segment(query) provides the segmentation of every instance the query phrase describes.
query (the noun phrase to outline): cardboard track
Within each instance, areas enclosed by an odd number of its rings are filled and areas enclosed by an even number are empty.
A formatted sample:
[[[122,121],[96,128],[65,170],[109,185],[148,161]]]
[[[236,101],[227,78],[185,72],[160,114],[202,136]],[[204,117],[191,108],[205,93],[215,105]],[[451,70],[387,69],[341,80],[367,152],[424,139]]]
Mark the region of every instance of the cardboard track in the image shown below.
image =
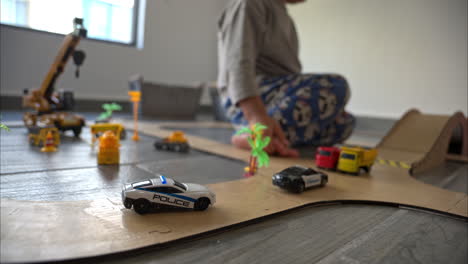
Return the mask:
[[[140,216],[130,210],[124,209],[120,200],[103,200],[68,202],[38,202],[1,199],[1,262],[27,262],[59,260],[94,256],[120,252],[172,241],[239,224],[294,208],[312,204],[337,201],[360,202],[364,201],[425,208],[442,213],[467,218],[467,194],[448,191],[418,181],[410,176],[409,171],[405,169],[375,164],[370,174],[357,177],[329,172],[329,184],[325,187],[306,192],[300,195],[290,194],[271,185],[271,174],[295,164],[314,166],[313,161],[309,159],[295,159],[273,158],[270,167],[259,171],[257,176],[242,180],[208,185],[217,193],[217,204],[204,212],[181,212],[159,213]],[[378,146],[381,158],[408,162],[412,167],[412,172],[416,173],[435,166],[443,161],[453,128],[460,125],[464,130],[464,150],[466,154],[466,119],[458,114],[450,117],[423,115],[416,111],[409,111],[394,127]],[[189,141],[195,148],[219,155],[242,160],[247,160],[249,152],[203,138],[189,135]],[[140,132],[161,137],[167,136],[170,132],[150,123],[140,123]]]

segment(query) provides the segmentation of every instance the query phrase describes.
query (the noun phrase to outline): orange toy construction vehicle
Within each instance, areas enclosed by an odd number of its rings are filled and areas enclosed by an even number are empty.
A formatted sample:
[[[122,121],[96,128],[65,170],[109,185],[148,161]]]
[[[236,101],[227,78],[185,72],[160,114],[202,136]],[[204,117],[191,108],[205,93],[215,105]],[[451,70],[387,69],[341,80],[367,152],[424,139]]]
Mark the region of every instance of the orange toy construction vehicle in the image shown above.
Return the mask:
[[[28,138],[31,145],[40,146],[45,146],[46,144],[47,136],[49,132],[52,134],[52,138],[55,146],[58,146],[60,143],[60,139],[59,132],[56,127],[50,126],[48,127],[35,127],[30,129],[29,132]]]
[[[96,141],[101,135],[107,131],[112,131],[120,141],[120,139],[125,139],[126,132],[125,132],[124,128],[121,124],[115,123],[99,123],[90,126],[93,147]]]
[[[75,50],[81,38],[86,37],[87,31],[83,26],[83,19],[74,18],[74,31],[66,36],[58,53],[54,61],[40,87],[30,92],[27,90],[24,91],[23,102],[23,107],[31,108],[36,111],[24,113],[23,120],[28,130],[37,126],[47,126],[51,125],[55,126],[58,130],[63,131],[72,130],[76,138],[80,135],[82,127],[86,124],[83,117],[63,111],[72,110],[74,102],[72,92],[62,92],[58,93],[54,92],[54,84],[64,69],[69,58],[73,57],[74,62],[77,66],[81,65],[85,57],[84,51]],[[76,74],[76,78],[80,75],[77,67]]]
[[[186,138],[185,137],[184,133],[181,131],[175,131],[168,137],[160,141],[156,141],[154,144],[155,148],[159,150],[169,150],[179,152],[187,152],[191,149]]]

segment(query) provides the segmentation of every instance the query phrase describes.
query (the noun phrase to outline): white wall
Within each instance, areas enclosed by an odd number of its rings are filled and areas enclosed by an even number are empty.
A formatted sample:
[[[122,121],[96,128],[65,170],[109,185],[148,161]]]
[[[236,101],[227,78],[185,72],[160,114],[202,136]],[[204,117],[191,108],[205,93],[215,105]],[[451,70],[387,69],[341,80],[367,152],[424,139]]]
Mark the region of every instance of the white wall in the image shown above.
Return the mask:
[[[147,0],[144,49],[140,50],[135,48],[108,44],[90,40],[83,40],[78,47],[86,51],[87,57],[81,71],[81,76],[78,80],[74,78],[74,67],[70,61],[64,73],[58,81],[56,87],[74,90],[76,98],[86,99],[127,100],[127,78],[134,73],[141,73],[146,80],[156,82],[166,82],[176,84],[184,84],[196,82],[216,80],[217,65],[216,38],[216,21],[225,3],[215,0],[148,0]],[[24,88],[39,87],[60,46],[63,36],[54,35],[0,26],[0,95],[21,95]],[[204,103],[209,102],[208,98],[204,98]],[[54,15],[55,10],[49,15]]]
[[[457,110],[462,110],[467,113],[468,96],[467,77],[467,0],[308,0],[307,3],[289,7],[298,28],[301,46],[301,58],[305,72],[337,72],[346,76],[352,88],[352,96],[349,107],[354,114],[383,117],[398,117],[409,108],[416,107],[427,113],[450,114]]]
[[[384,117],[398,117],[409,108],[416,107],[427,113],[449,114],[457,110],[467,111],[467,0],[309,0],[304,4],[292,6],[290,10],[299,30],[301,42],[301,58],[306,72],[338,72],[348,77],[353,93],[349,107],[354,114]],[[227,0],[147,0],[145,44],[142,50],[88,40],[84,40],[79,47],[88,53],[79,79],[74,79],[74,68],[70,63],[58,82],[57,87],[73,89],[77,98],[113,100],[127,100],[127,78],[134,73],[142,73],[147,80],[156,82],[185,83],[216,80],[216,21]],[[0,26],[0,95],[21,95],[22,89],[39,86],[64,37]],[[206,94],[203,103],[210,103]]]

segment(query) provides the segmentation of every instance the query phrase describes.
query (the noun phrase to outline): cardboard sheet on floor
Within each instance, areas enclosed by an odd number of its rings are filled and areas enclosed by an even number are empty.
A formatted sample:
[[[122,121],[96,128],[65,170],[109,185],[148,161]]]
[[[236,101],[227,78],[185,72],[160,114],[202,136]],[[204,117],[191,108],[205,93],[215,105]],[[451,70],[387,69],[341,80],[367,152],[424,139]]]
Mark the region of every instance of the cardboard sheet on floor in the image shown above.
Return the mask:
[[[314,161],[306,159],[272,158],[271,167],[260,169],[256,176],[241,180],[207,185],[217,193],[217,203],[204,212],[170,212],[150,214],[141,216],[130,210],[124,209],[120,200],[104,200],[64,202],[38,202],[1,199],[1,262],[27,262],[61,260],[94,256],[120,252],[171,241],[237,225],[248,221],[294,208],[317,203],[340,201],[365,201],[404,205],[430,209],[456,216],[467,217],[467,195],[446,190],[422,183],[410,176],[409,170],[405,169],[375,164],[370,174],[357,177],[329,172],[329,182],[326,187],[305,192],[300,195],[290,194],[271,185],[271,175],[291,165],[300,164],[307,166],[314,166]],[[454,127],[462,126],[464,130],[463,155],[467,154],[467,139],[466,118],[459,113],[451,117],[424,115],[414,110],[404,115],[378,146],[381,158],[408,162],[414,174],[435,166],[443,162]],[[190,143],[194,148],[235,159],[248,160],[249,152],[200,137],[187,135]],[[167,136],[172,132],[159,128],[164,125],[140,122],[140,131],[149,135],[161,137]],[[131,128],[132,122],[127,122],[127,127]]]

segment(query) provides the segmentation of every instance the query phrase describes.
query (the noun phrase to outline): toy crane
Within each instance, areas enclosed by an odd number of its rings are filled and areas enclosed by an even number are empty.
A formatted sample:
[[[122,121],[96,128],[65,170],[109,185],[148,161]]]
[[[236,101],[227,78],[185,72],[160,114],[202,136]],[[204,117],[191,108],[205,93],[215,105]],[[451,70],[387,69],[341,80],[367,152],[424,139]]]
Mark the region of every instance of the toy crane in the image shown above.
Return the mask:
[[[76,77],[79,77],[79,66],[81,66],[85,58],[85,53],[80,50],[75,50],[81,38],[86,37],[87,31],[83,25],[83,19],[75,18],[73,21],[74,29],[72,33],[66,35],[57,55],[42,83],[40,88],[31,91],[25,90],[23,98],[23,107],[31,108],[37,111],[33,113],[29,112],[24,114],[23,120],[28,128],[34,127],[39,122],[43,124],[56,126],[60,131],[73,130],[75,136],[79,136],[81,129],[84,125],[84,119],[80,116],[69,113],[55,111],[72,110],[74,102],[72,92],[64,92],[58,93],[54,92],[54,85],[58,78],[63,72],[68,61],[72,57],[77,68],[75,72]]]

